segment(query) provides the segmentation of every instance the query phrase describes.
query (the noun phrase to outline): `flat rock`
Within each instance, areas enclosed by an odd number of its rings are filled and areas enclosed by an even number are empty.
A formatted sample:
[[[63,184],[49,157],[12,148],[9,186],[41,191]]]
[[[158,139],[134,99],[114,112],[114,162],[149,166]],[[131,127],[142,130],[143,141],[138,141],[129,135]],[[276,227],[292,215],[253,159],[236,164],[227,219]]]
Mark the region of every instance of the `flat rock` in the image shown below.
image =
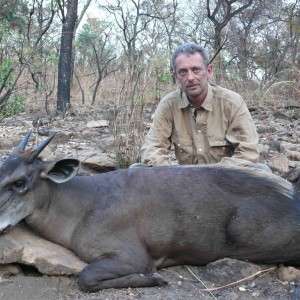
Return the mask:
[[[281,265],[277,272],[277,274],[280,280],[284,282],[286,281],[288,282],[298,280],[300,279],[300,270],[290,266],[286,267]]]
[[[77,151],[77,158],[81,161],[82,165],[82,167],[84,167],[97,172],[99,173],[104,172],[115,170],[116,168],[114,160],[106,153],[102,153],[101,151],[95,150],[87,151],[89,150],[85,150],[81,151]]]
[[[109,121],[107,120],[100,120],[96,121],[91,121],[87,123],[87,127],[90,128],[95,128],[108,127],[109,125]]]
[[[207,275],[208,279],[218,284],[226,284],[246,278],[252,276],[258,272],[268,268],[271,266],[266,267],[262,265],[258,265],[253,263],[228,258],[224,258],[208,264],[205,268]]]
[[[48,241],[38,236],[25,227],[21,226],[16,226],[6,233],[0,236],[0,250],[1,248],[0,264],[21,263],[19,264],[31,265],[37,268],[39,272],[49,275],[77,275],[87,264],[81,260],[71,251],[61,246]]]
[[[274,156],[269,160],[268,165],[272,170],[280,173],[281,174],[285,173],[289,171],[289,161],[287,157],[285,155],[281,154],[278,154]]]

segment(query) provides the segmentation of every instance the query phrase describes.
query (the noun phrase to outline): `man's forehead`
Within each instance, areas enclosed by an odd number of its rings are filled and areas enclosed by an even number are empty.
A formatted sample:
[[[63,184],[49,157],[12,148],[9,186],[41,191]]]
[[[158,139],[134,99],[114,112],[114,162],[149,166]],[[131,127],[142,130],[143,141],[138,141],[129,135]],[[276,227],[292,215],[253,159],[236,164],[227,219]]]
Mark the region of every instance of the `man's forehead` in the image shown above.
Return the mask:
[[[202,56],[197,52],[198,53],[189,54],[191,53],[182,53],[178,55],[175,61],[176,66],[178,67],[192,64],[203,65],[204,63]]]

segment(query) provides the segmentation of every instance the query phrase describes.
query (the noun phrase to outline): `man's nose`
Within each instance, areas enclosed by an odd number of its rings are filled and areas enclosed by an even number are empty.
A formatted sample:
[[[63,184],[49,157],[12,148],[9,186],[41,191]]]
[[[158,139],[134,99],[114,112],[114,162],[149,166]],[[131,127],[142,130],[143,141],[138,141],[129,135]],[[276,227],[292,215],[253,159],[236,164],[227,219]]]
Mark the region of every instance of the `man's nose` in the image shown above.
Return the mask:
[[[194,74],[192,70],[188,70],[187,77],[188,81],[193,81],[194,79]]]

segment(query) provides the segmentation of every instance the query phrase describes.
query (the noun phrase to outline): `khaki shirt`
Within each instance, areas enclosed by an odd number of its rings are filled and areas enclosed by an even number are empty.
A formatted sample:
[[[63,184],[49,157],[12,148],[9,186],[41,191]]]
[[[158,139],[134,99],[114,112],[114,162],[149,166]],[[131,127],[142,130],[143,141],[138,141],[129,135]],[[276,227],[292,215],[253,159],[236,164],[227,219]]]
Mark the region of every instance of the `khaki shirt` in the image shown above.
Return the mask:
[[[156,166],[171,165],[168,154],[172,144],[174,145],[176,158],[180,164],[208,164],[221,162],[228,165],[242,165],[246,166],[252,163],[258,162],[259,157],[258,150],[258,137],[253,120],[245,103],[240,95],[236,93],[213,84],[209,84],[207,96],[200,108],[194,108],[190,103],[185,93],[179,90],[172,92],[162,99],[157,108],[154,115],[154,119],[146,138],[145,142],[141,149],[142,162],[149,165]]]

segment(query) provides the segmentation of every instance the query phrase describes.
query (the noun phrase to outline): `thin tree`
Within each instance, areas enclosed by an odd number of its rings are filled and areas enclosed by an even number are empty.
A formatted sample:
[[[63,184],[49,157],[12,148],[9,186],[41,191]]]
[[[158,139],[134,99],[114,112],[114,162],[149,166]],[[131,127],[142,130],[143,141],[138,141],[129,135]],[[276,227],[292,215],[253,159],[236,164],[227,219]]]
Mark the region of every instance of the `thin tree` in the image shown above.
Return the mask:
[[[62,16],[62,31],[60,51],[58,69],[58,78],[57,101],[57,112],[65,113],[70,107],[70,95],[72,67],[72,62],[73,40],[77,18],[78,0],[68,0],[66,5],[67,9],[66,15],[64,12],[64,2],[58,1],[58,2]]]
[[[214,26],[214,43],[213,45],[214,53],[212,61],[218,56],[223,47],[222,42],[222,30],[229,22],[232,18],[241,12],[249,7],[253,4],[253,0],[245,1],[243,5],[237,6],[242,1],[236,0],[207,0],[207,15],[209,19],[213,22]],[[216,74],[216,81],[219,81],[219,74]]]

